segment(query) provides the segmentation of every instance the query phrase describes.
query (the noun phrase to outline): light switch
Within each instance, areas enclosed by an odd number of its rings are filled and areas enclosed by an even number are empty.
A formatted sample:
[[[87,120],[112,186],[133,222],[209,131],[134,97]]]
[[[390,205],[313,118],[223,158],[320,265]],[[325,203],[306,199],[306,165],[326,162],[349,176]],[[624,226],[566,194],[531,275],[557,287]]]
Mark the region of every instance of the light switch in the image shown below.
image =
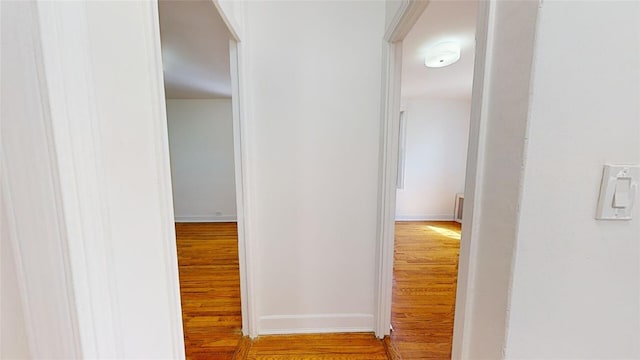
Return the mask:
[[[631,178],[617,178],[616,182],[612,207],[617,208],[625,208],[630,206],[630,202]]]
[[[596,216],[597,220],[630,220],[632,217],[632,212],[635,202],[638,201],[637,196],[640,179],[640,166],[636,165],[605,165],[604,167]]]

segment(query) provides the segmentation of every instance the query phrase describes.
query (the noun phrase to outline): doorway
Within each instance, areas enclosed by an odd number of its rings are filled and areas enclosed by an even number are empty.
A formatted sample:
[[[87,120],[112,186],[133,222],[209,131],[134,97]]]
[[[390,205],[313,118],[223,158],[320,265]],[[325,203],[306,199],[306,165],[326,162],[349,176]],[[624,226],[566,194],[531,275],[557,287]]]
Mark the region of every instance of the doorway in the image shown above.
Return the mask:
[[[210,1],[159,1],[159,14],[165,89],[177,248],[184,338],[187,357],[191,359],[209,358],[213,356],[232,359],[246,332],[246,294],[244,277],[243,224],[241,152],[237,105],[238,99],[237,69],[234,65],[236,52],[234,37],[216,4]]]
[[[451,358],[462,222],[466,177],[475,59],[475,35],[479,6],[477,1],[444,2],[439,1],[426,4],[409,3],[402,16],[387,35],[389,55],[387,62],[387,111],[385,155],[381,209],[382,223],[379,231],[381,244],[379,311],[377,333],[379,337],[387,336],[385,342],[392,352],[406,358]]]

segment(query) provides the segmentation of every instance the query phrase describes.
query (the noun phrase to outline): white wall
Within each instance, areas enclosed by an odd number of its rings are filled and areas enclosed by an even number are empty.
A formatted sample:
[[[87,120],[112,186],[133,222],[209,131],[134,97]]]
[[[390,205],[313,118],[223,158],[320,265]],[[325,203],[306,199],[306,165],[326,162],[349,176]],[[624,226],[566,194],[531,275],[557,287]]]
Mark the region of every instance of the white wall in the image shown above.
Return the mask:
[[[0,246],[1,266],[0,293],[2,297],[0,304],[0,358],[5,359],[26,359],[30,358],[30,352],[28,344],[26,326],[24,315],[23,303],[18,281],[17,269],[14,257],[14,250],[10,242],[10,234],[8,226],[7,213],[4,205],[1,210],[0,227]]]
[[[417,98],[404,101],[403,109],[406,129],[404,187],[397,191],[396,204],[396,220],[453,220],[456,194],[464,192],[470,109],[470,100],[459,100],[428,98]]]
[[[257,305],[261,333],[315,331],[373,330],[375,259],[381,82],[381,59],[385,12],[385,2],[247,2],[247,78],[251,79],[248,122],[250,151],[252,218],[252,232],[257,254],[251,260],[256,267]]]
[[[169,166],[157,9],[154,2],[2,2],[2,113],[1,120],[2,172],[3,242],[3,307],[5,298],[5,258],[5,230],[15,250],[18,285],[22,288],[29,352],[35,358],[184,358]],[[2,322],[14,319],[3,315]],[[19,324],[15,335],[19,338]]]
[[[476,203],[474,209],[474,229],[463,234],[462,257],[468,254],[471,259],[468,269],[461,263],[460,278],[469,277],[471,286],[465,290],[468,302],[457,302],[457,308],[468,308],[465,317],[456,316],[456,330],[463,339],[454,358],[501,358],[526,359],[591,358],[626,359],[640,357],[640,248],[640,224],[637,217],[631,222],[610,222],[594,220],[603,163],[640,163],[639,82],[640,47],[638,26],[639,6],[636,2],[579,2],[546,1],[520,3],[492,2],[483,106],[479,128],[479,144]],[[607,51],[602,51],[601,44],[607,44]]]
[[[168,99],[167,104],[167,111],[175,220],[180,221],[235,221],[237,217],[235,193],[234,166],[233,131],[231,99],[187,100]]]
[[[80,358],[80,345],[77,339],[78,324],[71,290],[68,257],[66,253],[66,232],[59,193],[60,187],[48,105],[48,95],[44,83],[42,52],[39,34],[37,6],[35,2],[0,2],[2,43],[1,56],[1,105],[0,127],[2,198],[0,202],[2,209],[2,357],[12,355],[18,357],[29,354],[35,358]],[[29,329],[29,344],[37,344],[37,348],[25,349],[25,329]],[[26,324],[21,321],[21,300],[24,306]],[[15,291],[21,286],[22,297]]]
[[[529,138],[517,243],[506,354],[507,358],[580,358],[623,359],[640,358],[640,211],[636,205],[633,221],[594,221],[603,163],[640,164],[640,2],[579,2],[545,1],[541,7],[535,51]]]
[[[158,18],[156,4],[152,2],[88,2],[87,6],[88,42],[96,104],[97,142],[105,180],[104,195],[110,240],[107,250],[113,258],[109,270],[113,279],[113,301],[116,305],[119,358],[184,358],[184,350],[180,306],[170,176],[167,125],[162,77]]]

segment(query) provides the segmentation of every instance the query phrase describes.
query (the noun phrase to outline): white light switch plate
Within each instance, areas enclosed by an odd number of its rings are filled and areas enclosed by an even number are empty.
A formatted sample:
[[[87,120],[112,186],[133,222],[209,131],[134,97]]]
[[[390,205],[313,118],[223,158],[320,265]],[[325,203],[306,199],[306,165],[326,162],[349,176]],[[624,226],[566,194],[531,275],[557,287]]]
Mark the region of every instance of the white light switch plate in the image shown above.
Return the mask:
[[[638,200],[638,189],[640,181],[640,165],[605,165],[604,167],[596,216],[597,220],[631,220],[633,207]]]

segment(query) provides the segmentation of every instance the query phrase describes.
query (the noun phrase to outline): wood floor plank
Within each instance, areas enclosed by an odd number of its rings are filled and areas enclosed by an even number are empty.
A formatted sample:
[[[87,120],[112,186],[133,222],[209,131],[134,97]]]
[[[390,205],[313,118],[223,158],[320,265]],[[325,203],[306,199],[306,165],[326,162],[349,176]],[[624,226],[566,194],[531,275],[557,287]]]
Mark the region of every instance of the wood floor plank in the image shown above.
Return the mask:
[[[244,336],[239,342],[233,357],[233,360],[242,360],[247,359],[248,354],[251,347],[252,341],[248,336]]]

